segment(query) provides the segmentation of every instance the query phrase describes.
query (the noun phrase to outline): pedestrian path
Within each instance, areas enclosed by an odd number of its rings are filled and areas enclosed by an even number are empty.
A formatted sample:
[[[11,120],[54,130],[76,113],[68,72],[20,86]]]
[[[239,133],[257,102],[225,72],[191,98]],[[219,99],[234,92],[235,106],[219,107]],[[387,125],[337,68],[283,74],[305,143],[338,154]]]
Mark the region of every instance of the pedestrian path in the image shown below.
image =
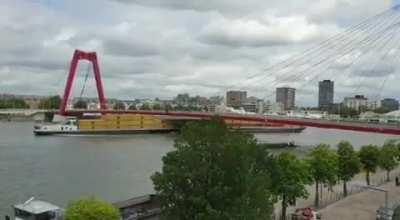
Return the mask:
[[[322,220],[376,220],[376,210],[380,207],[384,205],[385,201],[385,194],[382,192],[367,190],[360,193],[352,195],[335,203],[334,203],[319,211],[322,215]],[[392,181],[377,188],[388,190],[389,194],[389,204],[393,204],[400,201],[400,187],[396,187],[394,181]]]

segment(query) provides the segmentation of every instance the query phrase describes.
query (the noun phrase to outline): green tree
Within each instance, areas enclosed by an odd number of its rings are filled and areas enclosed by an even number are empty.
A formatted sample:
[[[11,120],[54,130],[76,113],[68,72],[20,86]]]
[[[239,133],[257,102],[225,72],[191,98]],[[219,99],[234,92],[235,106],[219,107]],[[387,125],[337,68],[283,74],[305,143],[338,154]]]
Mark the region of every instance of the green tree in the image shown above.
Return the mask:
[[[17,98],[13,98],[9,99],[4,99],[0,100],[0,109],[24,109],[29,108],[29,106],[25,101],[25,100]]]
[[[273,175],[273,185],[275,189],[275,192],[280,200],[281,200],[282,214],[281,218],[282,220],[286,219],[286,210],[289,205],[294,203],[297,198],[307,198],[309,194],[305,186],[312,182],[307,163],[304,161],[298,159],[295,155],[288,153],[281,153],[276,159],[277,166]]]
[[[61,104],[61,100],[60,96],[56,95],[45,99],[42,99],[39,104],[39,108],[42,109],[59,109]]]
[[[152,107],[153,110],[161,110],[162,108],[160,104],[159,103],[155,103]]]
[[[151,110],[151,108],[149,104],[150,103],[143,103],[140,108],[140,110]]]
[[[73,108],[78,109],[87,109],[88,105],[86,101],[79,99],[81,100],[78,100],[75,104],[74,102]]]
[[[355,117],[359,115],[359,112],[355,109],[351,108],[341,105],[340,105],[331,112],[334,114],[339,114],[341,117],[346,118],[351,118]]]
[[[374,145],[365,145],[367,146],[362,146],[360,151],[359,154],[360,160],[363,168],[366,172],[366,179],[367,185],[370,185],[370,175],[371,171],[372,173],[376,172],[376,170],[379,164],[379,156],[380,152],[378,147]]]
[[[380,114],[384,114],[390,112],[391,110],[384,107],[382,107],[375,109],[374,112]]]
[[[128,109],[131,110],[137,110],[137,108],[135,104],[131,104]]]
[[[173,109],[172,105],[167,103],[167,104],[164,105],[164,111],[168,113],[169,111],[173,110]]]
[[[308,156],[308,161],[310,168],[311,175],[315,183],[315,199],[314,203],[315,207],[319,207],[319,184],[325,184],[332,185],[336,183],[338,171],[338,158],[336,152],[331,150],[329,145],[320,144],[320,145],[313,149]]]
[[[65,220],[120,220],[120,214],[118,209],[112,205],[108,203],[98,199],[90,197],[91,198],[85,198],[75,201],[71,202],[68,206],[66,210],[65,216]]]
[[[385,170],[387,174],[387,181],[390,181],[390,172],[397,167],[399,163],[398,160],[398,149],[397,149],[395,141],[390,141],[385,143],[382,147],[380,151],[379,158],[379,166]]]
[[[338,175],[339,179],[343,181],[343,188],[344,196],[347,196],[348,192],[347,189],[347,182],[351,180],[356,174],[360,172],[361,168],[361,163],[359,158],[353,147],[350,143],[346,141],[343,141],[338,144],[338,148],[337,152],[338,156]]]
[[[396,144],[397,151],[396,156],[397,154],[397,160],[400,160],[400,142],[398,141],[392,140],[393,143]]]
[[[118,102],[117,101],[113,107],[114,110],[126,110],[125,104],[123,102],[119,101]]]
[[[175,106],[174,110],[177,111],[185,111],[185,107],[179,104]]]
[[[175,143],[175,150],[163,157],[163,165],[162,172],[155,173],[152,178],[157,193],[161,202],[163,214],[166,219],[193,220],[191,219],[231,220],[270,219],[275,199],[272,193],[271,178],[271,167],[273,167],[273,158],[265,148],[257,147],[257,141],[252,135],[230,130],[221,120],[215,119],[211,121],[190,122],[185,125]]]

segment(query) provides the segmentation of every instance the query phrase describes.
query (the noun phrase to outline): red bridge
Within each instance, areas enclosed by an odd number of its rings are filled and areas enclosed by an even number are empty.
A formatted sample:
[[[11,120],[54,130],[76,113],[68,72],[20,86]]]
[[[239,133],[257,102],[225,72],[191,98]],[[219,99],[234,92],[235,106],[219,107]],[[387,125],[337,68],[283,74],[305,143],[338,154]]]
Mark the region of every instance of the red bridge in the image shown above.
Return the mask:
[[[216,114],[214,113],[200,112],[180,112],[158,111],[128,111],[111,110],[107,109],[107,104],[101,78],[100,69],[98,63],[96,52],[87,53],[82,51],[76,50],[72,59],[62,102],[60,109],[58,113],[65,116],[80,116],[86,113],[115,114],[143,114],[164,116],[168,116],[178,118],[209,119]],[[305,119],[269,116],[257,115],[247,115],[226,113],[218,114],[226,120],[238,120],[244,122],[258,122],[267,125],[268,123],[277,124],[302,126],[332,129],[349,130],[354,131],[379,133],[400,135],[400,127],[397,125],[375,124],[358,122],[349,122],[322,120]],[[67,103],[70,95],[73,82],[75,78],[77,67],[79,60],[87,60],[91,62],[93,66],[100,106],[100,110],[67,110]]]

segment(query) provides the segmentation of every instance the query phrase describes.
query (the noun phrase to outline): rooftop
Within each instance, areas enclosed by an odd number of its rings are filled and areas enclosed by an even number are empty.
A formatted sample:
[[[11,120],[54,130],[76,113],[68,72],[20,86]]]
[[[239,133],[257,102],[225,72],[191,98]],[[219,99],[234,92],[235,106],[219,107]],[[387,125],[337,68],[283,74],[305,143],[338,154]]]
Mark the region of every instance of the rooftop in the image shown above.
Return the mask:
[[[25,211],[32,214],[39,214],[60,209],[59,207],[54,205],[47,202],[42,201],[33,199],[31,199],[26,202],[21,204],[19,204],[14,206],[15,208],[20,210]]]
[[[123,208],[131,206],[133,206],[141,204],[148,202],[151,202],[154,197],[153,195],[147,195],[143,196],[137,197],[124,201],[122,201],[114,203],[114,207],[115,206],[119,208]]]

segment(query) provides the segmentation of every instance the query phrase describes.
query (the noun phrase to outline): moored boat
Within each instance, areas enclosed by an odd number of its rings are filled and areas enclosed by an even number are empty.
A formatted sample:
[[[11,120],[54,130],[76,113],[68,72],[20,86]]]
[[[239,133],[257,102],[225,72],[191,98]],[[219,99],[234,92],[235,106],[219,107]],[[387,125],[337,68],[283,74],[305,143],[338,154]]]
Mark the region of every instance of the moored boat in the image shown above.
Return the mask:
[[[32,198],[23,203],[15,205],[13,207],[14,212],[15,220],[61,220],[63,215],[64,210],[57,206],[50,203],[44,201],[38,200],[32,197]],[[7,220],[11,220],[11,219],[8,215],[4,218]]]

